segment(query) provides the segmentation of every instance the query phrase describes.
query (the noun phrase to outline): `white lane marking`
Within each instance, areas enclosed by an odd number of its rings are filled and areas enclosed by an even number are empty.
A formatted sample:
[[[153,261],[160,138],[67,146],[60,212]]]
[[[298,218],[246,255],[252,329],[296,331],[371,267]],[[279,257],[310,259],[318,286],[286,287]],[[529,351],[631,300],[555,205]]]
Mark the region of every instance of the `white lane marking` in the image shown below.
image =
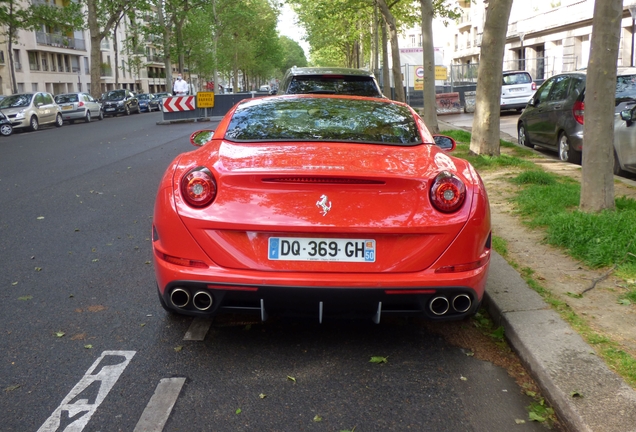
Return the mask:
[[[202,341],[204,340],[211,325],[213,320],[209,318],[203,318],[197,317],[193,319],[193,320],[183,339],[184,340]]]
[[[103,351],[101,355],[87,371],[81,379],[63,400],[60,405],[51,415],[38,430],[38,432],[54,432],[60,430],[67,432],[78,432],[82,431],[96,410],[104,400],[135,354],[135,351]]]
[[[133,432],[161,432],[163,429],[175,404],[186,378],[166,378],[161,380],[157,386],[155,391],[143,413]]]

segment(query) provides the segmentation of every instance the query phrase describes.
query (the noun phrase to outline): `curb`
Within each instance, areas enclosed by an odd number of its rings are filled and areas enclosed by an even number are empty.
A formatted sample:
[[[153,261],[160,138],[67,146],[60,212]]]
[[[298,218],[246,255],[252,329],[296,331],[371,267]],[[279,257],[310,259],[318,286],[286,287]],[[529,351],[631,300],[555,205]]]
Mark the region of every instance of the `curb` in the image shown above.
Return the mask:
[[[212,120],[208,117],[203,117],[199,118],[178,119],[172,120],[165,120],[157,122],[155,123],[158,125],[166,125],[179,123],[183,123],[204,122],[208,122]]]

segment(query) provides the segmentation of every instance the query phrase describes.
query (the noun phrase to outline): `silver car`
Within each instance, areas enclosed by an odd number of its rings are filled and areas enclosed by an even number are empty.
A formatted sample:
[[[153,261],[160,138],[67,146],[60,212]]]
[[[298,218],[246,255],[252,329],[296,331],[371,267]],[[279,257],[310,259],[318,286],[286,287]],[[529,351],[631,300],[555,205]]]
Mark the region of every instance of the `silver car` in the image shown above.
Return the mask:
[[[619,115],[615,115],[614,132],[614,175],[623,176],[629,173],[636,174],[636,105],[632,105],[621,111]]]
[[[537,87],[530,74],[526,71],[503,71],[502,89],[500,103],[500,110],[506,110],[513,109],[520,111],[525,108],[528,102],[532,97],[536,91]]]
[[[0,101],[0,109],[10,122],[14,129],[29,129],[33,131],[38,130],[41,125],[50,124],[54,124],[58,127],[63,126],[63,120],[61,110],[50,93],[44,92],[29,93],[17,94],[8,96]]]
[[[71,124],[73,124],[75,120],[82,120],[87,123],[91,121],[92,118],[97,118],[101,121],[104,117],[104,116],[101,104],[94,99],[89,93],[78,92],[74,93],[59,94],[55,96],[55,102],[60,106],[63,118]]]

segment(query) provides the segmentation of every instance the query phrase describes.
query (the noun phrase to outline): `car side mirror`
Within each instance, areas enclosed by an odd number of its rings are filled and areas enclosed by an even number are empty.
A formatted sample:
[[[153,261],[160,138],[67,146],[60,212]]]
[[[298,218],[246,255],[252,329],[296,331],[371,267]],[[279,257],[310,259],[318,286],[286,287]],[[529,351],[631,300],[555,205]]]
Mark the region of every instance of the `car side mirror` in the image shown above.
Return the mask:
[[[447,136],[439,135],[434,135],[433,137],[435,141],[435,144],[441,149],[446,152],[452,152],[456,147],[456,141],[452,138]]]
[[[627,126],[630,126],[633,121],[633,109],[627,109],[622,111],[621,110],[620,115],[621,119],[625,121]]]
[[[191,144],[197,147],[201,147],[202,146],[211,140],[214,134],[214,130],[200,130],[194,132],[190,137]]]

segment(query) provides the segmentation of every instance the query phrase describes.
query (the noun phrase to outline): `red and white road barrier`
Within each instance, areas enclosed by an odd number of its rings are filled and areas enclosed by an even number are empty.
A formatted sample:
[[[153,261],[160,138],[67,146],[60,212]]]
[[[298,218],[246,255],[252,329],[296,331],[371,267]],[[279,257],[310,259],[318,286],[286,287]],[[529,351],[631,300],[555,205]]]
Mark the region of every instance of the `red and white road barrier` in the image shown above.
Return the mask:
[[[179,96],[175,97],[170,97],[164,98],[163,103],[163,112],[171,112],[188,111],[195,110],[195,106],[196,104],[195,100],[195,96]]]

